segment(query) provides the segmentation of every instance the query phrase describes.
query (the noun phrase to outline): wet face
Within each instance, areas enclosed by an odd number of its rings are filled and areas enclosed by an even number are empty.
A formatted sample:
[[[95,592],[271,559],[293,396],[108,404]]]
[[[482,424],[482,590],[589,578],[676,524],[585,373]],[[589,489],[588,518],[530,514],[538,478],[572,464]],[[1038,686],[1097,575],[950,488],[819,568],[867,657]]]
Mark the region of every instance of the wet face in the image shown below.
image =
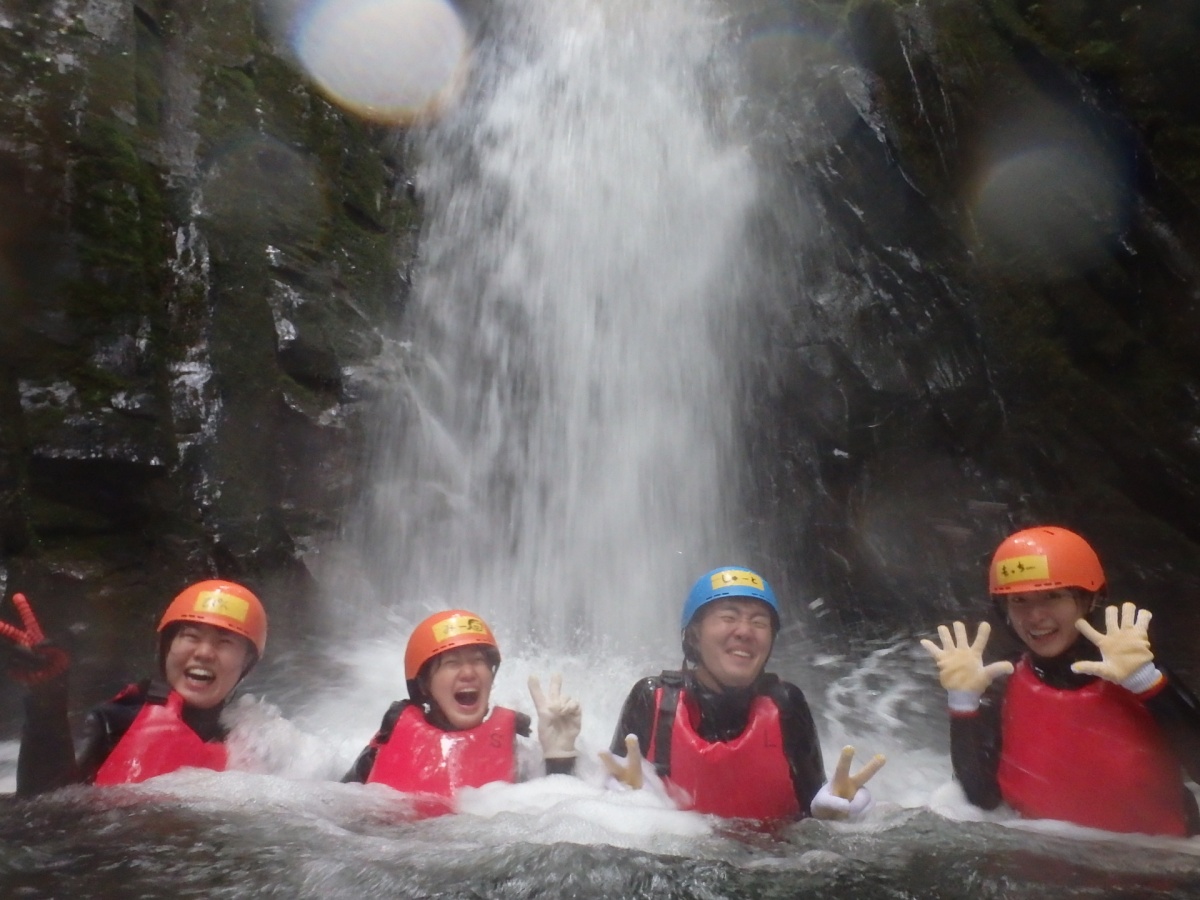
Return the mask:
[[[1006,610],[1009,622],[1018,636],[1032,652],[1041,657],[1048,658],[1058,656],[1072,646],[1079,636],[1074,623],[1086,614],[1085,603],[1069,590],[1065,589],[1048,590],[1007,595]]]
[[[181,695],[187,704],[202,709],[212,708],[223,702],[241,679],[253,651],[250,641],[234,632],[208,624],[184,623],[177,631],[172,639],[164,660],[165,677],[171,688]]]
[[[433,659],[430,669],[427,692],[453,730],[463,730],[477,727],[486,716],[494,674],[488,654],[477,646],[448,650]]]
[[[727,599],[710,602],[702,610],[703,615],[695,629],[695,649],[699,662],[695,675],[705,685],[714,689],[748,687],[763,670],[772,648],[773,634],[771,609],[766,603],[753,599]]]

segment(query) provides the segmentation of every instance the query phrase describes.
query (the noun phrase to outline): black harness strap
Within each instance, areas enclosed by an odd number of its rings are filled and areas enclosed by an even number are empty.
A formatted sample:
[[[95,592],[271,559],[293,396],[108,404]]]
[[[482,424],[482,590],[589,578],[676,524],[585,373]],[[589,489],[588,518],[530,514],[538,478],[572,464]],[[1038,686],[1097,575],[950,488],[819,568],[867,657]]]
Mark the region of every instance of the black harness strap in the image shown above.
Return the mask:
[[[408,699],[395,701],[390,705],[383,718],[380,728],[371,743],[382,745],[389,741],[396,723],[403,712],[412,702]]]
[[[146,687],[146,702],[153,703],[157,705],[164,705],[172,689],[170,685],[164,680],[159,678],[151,678]]]
[[[673,733],[673,726],[678,706],[679,696],[683,686],[683,674],[679,671],[663,671],[659,677],[659,685],[662,692],[652,736],[655,748],[653,763],[660,778],[665,778],[670,774],[671,741]]]

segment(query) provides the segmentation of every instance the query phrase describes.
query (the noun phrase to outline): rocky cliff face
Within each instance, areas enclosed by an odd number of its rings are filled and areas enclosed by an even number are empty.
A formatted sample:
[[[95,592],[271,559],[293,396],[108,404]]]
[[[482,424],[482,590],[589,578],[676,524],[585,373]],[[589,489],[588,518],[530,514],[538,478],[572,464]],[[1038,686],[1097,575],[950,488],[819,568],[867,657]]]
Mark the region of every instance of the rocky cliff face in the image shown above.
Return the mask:
[[[759,70],[759,150],[777,171],[779,202],[762,219],[764,260],[801,248],[765,285],[777,324],[756,387],[755,414],[781,426],[759,440],[760,491],[773,502],[760,519],[801,597],[822,598],[821,615],[873,619],[881,629],[927,628],[936,616],[982,614],[986,561],[1004,534],[1025,525],[1055,522],[1091,537],[1108,568],[1114,598],[1150,602],[1166,622],[1159,637],[1178,657],[1191,660],[1196,629],[1198,469],[1197,251],[1196,109],[1179,78],[1191,78],[1200,7],[1193,2],[1155,12],[1151,5],[863,1],[842,5],[765,5],[746,18],[748,35],[785,25],[819,41],[819,50]]]
[[[305,553],[335,525],[353,484],[361,438],[358,404],[370,394],[386,349],[385,327],[402,305],[417,216],[398,136],[345,116],[310,90],[249,2],[7,2],[0,13],[0,196],[0,290],[3,354],[0,384],[0,524],[8,589],[27,591],[55,627],[135,620],[139,637],[173,591],[197,578],[219,575],[243,580],[279,599],[275,623],[286,629],[310,598]]]
[[[967,0],[778,2],[731,5],[743,41],[756,153],[776,188],[757,218],[767,339],[757,332],[745,397],[753,465],[747,526],[760,535],[763,565],[803,610],[839,621],[875,620],[878,629],[924,628],[979,601],[986,557],[1007,530],[1045,520],[1079,528],[1096,542],[1120,597],[1154,602],[1167,646],[1188,655],[1199,615],[1186,600],[1200,585],[1200,411],[1196,335],[1200,161],[1195,92],[1200,5]],[[201,575],[224,574],[271,593],[274,610],[302,614],[313,591],[305,554],[328,538],[354,494],[366,435],[360,411],[387,370],[389,333],[403,307],[419,218],[401,136],[345,116],[310,89],[253,5],[239,0],[64,0],[56,5],[10,0],[0,7],[0,479],[0,522],[7,586],[37,596],[52,628],[128,622],[140,636],[172,591]],[[276,615],[284,630],[303,616]],[[97,636],[96,659],[113,649]]]

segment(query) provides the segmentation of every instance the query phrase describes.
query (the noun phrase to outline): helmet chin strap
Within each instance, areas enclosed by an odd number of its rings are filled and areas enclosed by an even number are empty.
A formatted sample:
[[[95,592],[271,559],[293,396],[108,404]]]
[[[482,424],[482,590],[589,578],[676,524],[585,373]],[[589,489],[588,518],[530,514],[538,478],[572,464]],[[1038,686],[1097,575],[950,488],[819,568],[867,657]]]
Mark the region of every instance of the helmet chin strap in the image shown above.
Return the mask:
[[[255,647],[251,645],[248,650],[246,662],[239,677],[238,684],[247,677],[257,664],[259,660],[259,655]]]

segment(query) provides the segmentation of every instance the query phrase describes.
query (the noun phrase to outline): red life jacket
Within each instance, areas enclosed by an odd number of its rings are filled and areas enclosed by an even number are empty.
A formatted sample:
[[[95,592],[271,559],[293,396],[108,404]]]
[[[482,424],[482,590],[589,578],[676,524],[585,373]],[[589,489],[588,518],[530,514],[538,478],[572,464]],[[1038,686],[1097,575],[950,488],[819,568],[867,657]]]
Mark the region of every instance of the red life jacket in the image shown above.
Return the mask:
[[[649,759],[660,764],[660,774],[673,798],[684,808],[728,818],[768,820],[797,818],[801,812],[788,762],[784,753],[779,707],[769,696],[759,696],[753,701],[746,729],[731,741],[707,742],[697,732],[691,723],[691,711],[683,688],[669,683],[656,691],[655,722],[647,753]],[[661,745],[660,738],[669,732],[668,748]]]
[[[494,707],[488,718],[475,728],[459,731],[447,731],[428,723],[420,706],[412,703],[403,709],[387,741],[379,747],[366,783],[381,783],[406,793],[426,795],[416,808],[423,817],[453,812],[453,795],[459,787],[478,787],[495,781],[514,782],[516,769],[515,743],[517,713],[504,707]]]
[[[1002,744],[998,778],[1003,799],[1024,817],[1056,819],[1109,831],[1185,836],[1187,829],[1180,765],[1154,718],[1131,692],[1102,679],[1076,690],[1059,690],[1043,683],[1023,658],[1006,685],[1002,710]]]
[[[152,698],[148,700],[97,772],[93,783],[97,785],[110,785],[136,783],[186,767],[195,767],[223,771],[227,765],[227,750],[223,743],[206,743],[182,720],[183,697],[172,690],[161,704]]]

